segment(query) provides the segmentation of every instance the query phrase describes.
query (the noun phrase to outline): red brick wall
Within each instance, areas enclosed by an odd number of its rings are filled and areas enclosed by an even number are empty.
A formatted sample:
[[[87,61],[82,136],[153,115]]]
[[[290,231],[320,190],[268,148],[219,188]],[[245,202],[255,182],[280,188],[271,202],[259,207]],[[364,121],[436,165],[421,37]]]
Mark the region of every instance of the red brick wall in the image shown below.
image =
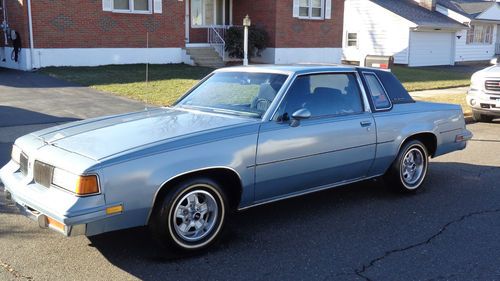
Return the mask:
[[[248,14],[252,21],[252,25],[263,27],[267,31],[269,35],[269,47],[276,47],[276,12],[277,2],[290,1],[292,0],[233,0],[233,24],[241,26],[243,22],[243,18]],[[290,10],[290,17],[292,16],[292,12]]]
[[[146,32],[149,31],[150,47],[184,47],[184,17],[185,9],[184,3],[177,0],[163,0],[163,13],[146,15],[105,12],[102,9],[102,0],[34,0],[32,4],[35,48],[116,48],[125,47],[129,48],[146,47]]]
[[[328,20],[308,20],[293,18],[293,0],[278,0],[277,5],[277,11],[276,47],[287,48],[317,48],[326,47],[341,48],[342,44],[343,24],[344,0],[332,0],[332,19]]]
[[[235,24],[240,25],[244,16],[248,14],[252,20],[252,24],[263,26],[268,31],[270,39],[269,47],[288,48],[302,48],[323,47],[342,48],[344,0],[332,0],[332,19],[328,20],[308,20],[293,18],[293,0],[234,0],[233,21]]]
[[[27,48],[29,45],[29,38],[27,20],[27,13],[26,0],[23,1],[13,0],[6,1],[6,6],[8,14],[8,23],[10,28],[16,30],[20,34],[23,48]],[[4,36],[3,31],[0,31],[0,46],[4,46]],[[3,11],[0,15],[0,24],[3,20]]]
[[[49,48],[146,47],[146,32],[150,31],[150,47],[183,47],[185,34],[184,16],[185,10],[185,1],[171,0],[163,0],[163,13],[147,15],[114,13],[102,11],[102,2],[98,0],[73,0],[69,3],[64,0],[37,0],[32,2],[33,22],[36,48]],[[233,23],[240,26],[246,13],[250,16],[254,25],[262,26],[268,31],[270,39],[269,47],[291,48],[322,47],[331,47],[340,48],[342,43],[344,0],[332,0],[332,20],[305,20],[293,18],[292,4],[294,0],[233,0]],[[28,46],[27,10],[25,5],[20,5],[18,0],[7,1],[11,27],[19,31],[22,37],[24,47]],[[190,42],[206,42],[206,29],[190,29]],[[21,1],[26,4],[26,0]]]
[[[190,33],[189,42],[192,43],[207,43],[208,41],[207,35],[208,31],[207,28],[194,28],[190,27]]]

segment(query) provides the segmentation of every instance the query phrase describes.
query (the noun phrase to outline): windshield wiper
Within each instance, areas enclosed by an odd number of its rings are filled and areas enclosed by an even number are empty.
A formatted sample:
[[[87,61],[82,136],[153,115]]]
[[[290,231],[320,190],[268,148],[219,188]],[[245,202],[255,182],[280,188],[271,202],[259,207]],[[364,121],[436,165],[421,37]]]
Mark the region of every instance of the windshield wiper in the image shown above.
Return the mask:
[[[180,105],[181,108],[193,109],[195,110],[208,111],[214,113],[220,113],[233,115],[240,116],[247,116],[260,117],[261,115],[257,113],[252,112],[238,111],[229,109],[217,108],[200,106],[188,105]]]

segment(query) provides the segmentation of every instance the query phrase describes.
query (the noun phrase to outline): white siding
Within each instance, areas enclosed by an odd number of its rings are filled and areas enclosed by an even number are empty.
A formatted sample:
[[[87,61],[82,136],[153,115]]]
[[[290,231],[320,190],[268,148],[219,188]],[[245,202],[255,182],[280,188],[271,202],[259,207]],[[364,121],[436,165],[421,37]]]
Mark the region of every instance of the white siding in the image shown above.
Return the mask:
[[[466,37],[467,31],[465,30],[456,33],[455,42],[456,49],[455,56],[455,62],[478,61],[483,61],[490,60],[495,54],[495,43],[497,39],[497,25],[495,25],[493,33],[493,37],[492,44],[466,44]]]
[[[408,55],[409,33],[410,27],[414,27],[413,23],[369,1],[363,0],[345,0],[344,25],[343,60],[360,61],[367,55],[389,55],[394,56],[396,64],[408,64]],[[354,47],[347,47],[347,32],[358,33],[358,48]]]

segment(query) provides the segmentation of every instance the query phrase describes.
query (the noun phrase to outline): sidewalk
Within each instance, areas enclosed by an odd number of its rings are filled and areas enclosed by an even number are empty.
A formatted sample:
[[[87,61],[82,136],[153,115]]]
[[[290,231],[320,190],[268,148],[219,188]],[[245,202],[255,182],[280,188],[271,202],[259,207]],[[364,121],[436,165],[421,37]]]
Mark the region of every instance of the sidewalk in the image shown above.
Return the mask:
[[[429,90],[410,92],[410,96],[423,97],[433,96],[440,95],[445,95],[452,94],[465,95],[470,87],[457,87],[457,88],[437,89],[433,90]]]

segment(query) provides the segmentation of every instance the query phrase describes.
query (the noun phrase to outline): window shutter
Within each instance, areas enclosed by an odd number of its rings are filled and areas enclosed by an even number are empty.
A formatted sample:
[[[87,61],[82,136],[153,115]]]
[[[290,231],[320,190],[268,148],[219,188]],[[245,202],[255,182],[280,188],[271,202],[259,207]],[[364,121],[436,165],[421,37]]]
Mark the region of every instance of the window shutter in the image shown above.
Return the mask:
[[[162,12],[162,0],[154,0],[154,13],[158,13],[161,14]]]
[[[114,0],[102,0],[103,11],[112,11],[112,1]]]
[[[299,16],[299,0],[293,0],[293,16],[294,18],[298,18]]]
[[[332,1],[330,0],[325,0],[325,19],[331,19],[332,7]]]

